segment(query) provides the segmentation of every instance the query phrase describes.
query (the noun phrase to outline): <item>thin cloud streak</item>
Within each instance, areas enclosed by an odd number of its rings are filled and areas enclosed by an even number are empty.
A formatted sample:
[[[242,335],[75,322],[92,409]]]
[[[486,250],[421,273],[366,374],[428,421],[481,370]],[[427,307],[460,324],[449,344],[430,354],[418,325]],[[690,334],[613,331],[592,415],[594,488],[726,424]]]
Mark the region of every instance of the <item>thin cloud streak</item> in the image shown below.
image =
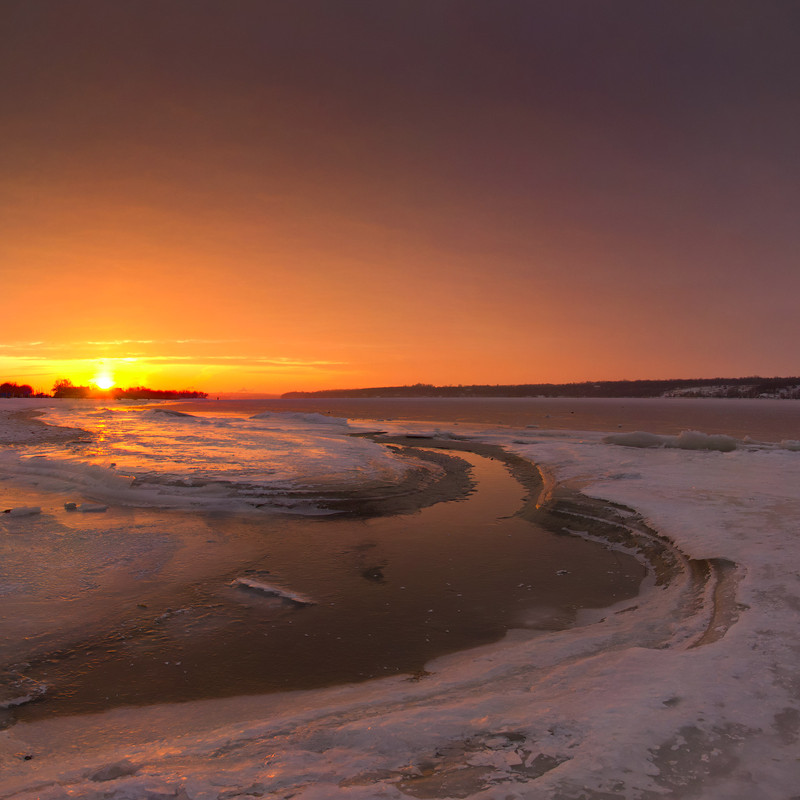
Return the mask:
[[[107,357],[84,357],[55,359],[42,355],[0,355],[0,364],[6,363],[10,365],[30,362],[53,363],[82,363],[91,364],[104,363],[108,364],[136,362],[140,364],[149,362],[163,364],[191,364],[199,367],[211,365],[222,366],[246,365],[280,368],[305,368],[347,366],[347,362],[333,361],[264,358],[241,356],[183,356],[179,355],[163,356]]]
[[[23,348],[33,348],[53,350],[71,347],[96,346],[117,346],[135,344],[162,345],[207,344],[234,344],[243,343],[243,339],[116,339],[112,340],[95,340],[73,341],[66,343],[52,343],[44,341],[19,342],[0,342],[0,348],[6,349]]]

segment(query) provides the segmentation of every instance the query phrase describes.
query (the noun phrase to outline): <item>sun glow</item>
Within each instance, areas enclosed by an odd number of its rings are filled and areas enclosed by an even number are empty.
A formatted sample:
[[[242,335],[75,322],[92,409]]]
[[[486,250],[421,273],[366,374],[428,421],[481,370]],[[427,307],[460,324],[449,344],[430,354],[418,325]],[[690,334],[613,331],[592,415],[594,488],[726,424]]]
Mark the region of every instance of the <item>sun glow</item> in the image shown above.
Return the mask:
[[[99,388],[103,390],[108,390],[115,386],[115,382],[112,376],[108,374],[103,374],[96,376],[93,380],[94,384]]]

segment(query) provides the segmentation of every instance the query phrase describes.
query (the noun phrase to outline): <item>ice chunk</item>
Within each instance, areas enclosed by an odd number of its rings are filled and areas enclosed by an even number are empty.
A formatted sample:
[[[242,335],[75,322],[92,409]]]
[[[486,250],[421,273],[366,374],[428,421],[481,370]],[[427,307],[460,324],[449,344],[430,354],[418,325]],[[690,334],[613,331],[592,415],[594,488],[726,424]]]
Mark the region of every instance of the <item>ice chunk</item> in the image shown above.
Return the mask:
[[[18,676],[9,684],[0,686],[0,710],[10,709],[33,701],[39,698],[46,693],[47,689],[46,685],[38,681],[25,677]]]
[[[673,441],[668,441],[666,446],[692,450],[712,450],[726,452],[734,451],[737,447],[737,440],[731,436],[718,434],[711,435],[696,431],[690,430],[681,432],[677,438]]]
[[[665,445],[665,437],[650,433],[641,431],[617,434],[610,435],[604,438],[604,442],[623,446],[643,448],[662,447]]]
[[[348,420],[345,418],[337,417],[316,412],[305,413],[301,412],[277,412],[267,411],[252,416],[250,419],[255,420],[267,420],[279,423],[284,423],[306,425],[332,425],[348,427]]]
[[[31,506],[29,507],[22,506],[8,509],[3,512],[13,517],[18,517],[36,515],[41,513],[41,508],[37,506]]]
[[[602,439],[606,443],[630,447],[647,448],[665,447],[689,450],[711,450],[725,452],[729,452],[737,449],[739,441],[731,436],[719,434],[708,434],[692,430],[683,431],[677,436],[666,436],[640,431],[629,433],[612,434]]]
[[[289,601],[298,605],[313,605],[314,601],[307,596],[287,590],[277,586],[246,578],[236,578],[232,583],[233,586],[244,588],[259,592],[266,595],[278,597]]]
[[[133,775],[138,771],[138,767],[127,759],[122,759],[119,761],[108,764],[93,772],[88,776],[91,781],[96,782],[105,782]]]

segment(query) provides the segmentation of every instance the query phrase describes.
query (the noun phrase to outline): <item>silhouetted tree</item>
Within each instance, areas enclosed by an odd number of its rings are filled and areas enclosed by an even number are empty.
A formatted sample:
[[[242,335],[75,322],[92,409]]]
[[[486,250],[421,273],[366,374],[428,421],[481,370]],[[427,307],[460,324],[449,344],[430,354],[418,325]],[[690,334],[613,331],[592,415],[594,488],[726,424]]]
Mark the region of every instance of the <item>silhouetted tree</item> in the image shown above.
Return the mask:
[[[73,385],[71,381],[67,379],[58,379],[53,386],[53,397],[58,398],[83,398],[90,397],[92,393],[91,387]]]
[[[33,390],[31,386],[25,384],[19,385],[14,382],[5,382],[0,385],[0,397],[9,398],[9,397],[18,398],[23,398],[33,396]]]

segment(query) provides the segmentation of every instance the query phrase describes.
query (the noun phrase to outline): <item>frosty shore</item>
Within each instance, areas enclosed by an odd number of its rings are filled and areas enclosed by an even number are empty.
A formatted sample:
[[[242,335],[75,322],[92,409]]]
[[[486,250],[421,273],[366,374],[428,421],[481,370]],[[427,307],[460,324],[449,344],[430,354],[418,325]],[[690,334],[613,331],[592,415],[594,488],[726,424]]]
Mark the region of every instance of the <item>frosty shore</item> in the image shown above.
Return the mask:
[[[78,429],[52,426],[46,424],[38,419],[42,407],[48,404],[45,400],[13,400],[11,401],[0,401],[0,445],[29,444],[47,442],[60,442],[67,441],[86,435],[85,431]]]
[[[681,578],[648,587],[638,599],[599,613],[586,613],[575,628],[551,633],[511,632],[503,642],[438,659],[412,680],[406,676],[324,690],[109,711],[102,714],[19,724],[0,733],[0,797],[20,800],[68,798],[183,798],[213,800],[224,797],[363,798],[439,797],[592,799],[682,797],[782,800],[796,795],[800,722],[800,637],[795,620],[800,604],[800,557],[796,548],[800,519],[800,453],[788,446],[739,441],[729,452],[697,448],[631,447],[613,443],[601,432],[487,429],[473,434],[536,463],[545,478],[544,509],[563,514],[565,530],[595,536],[600,525],[581,496],[613,502],[617,530],[650,530],[672,543],[683,562]],[[393,433],[427,432],[422,426],[395,424]],[[701,569],[719,573],[697,582]]]

